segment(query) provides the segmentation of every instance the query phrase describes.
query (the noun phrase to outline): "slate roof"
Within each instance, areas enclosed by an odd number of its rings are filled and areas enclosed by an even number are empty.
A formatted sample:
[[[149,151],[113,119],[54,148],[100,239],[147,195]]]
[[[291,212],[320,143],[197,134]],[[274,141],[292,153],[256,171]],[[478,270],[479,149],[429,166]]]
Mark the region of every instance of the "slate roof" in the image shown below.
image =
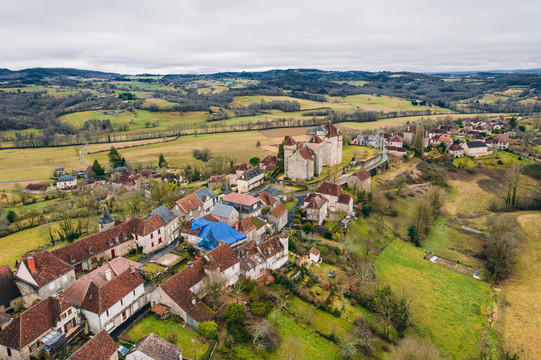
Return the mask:
[[[33,255],[35,267],[35,272],[30,274],[39,287],[44,286],[70,272],[74,268],[66,262],[45,250]],[[21,260],[30,272],[30,268],[28,262],[29,257],[26,257]]]
[[[186,196],[181,199],[176,201],[175,204],[180,208],[183,213],[188,213],[198,208],[198,207],[203,205],[203,203],[198,196],[194,193],[191,194],[187,196]]]
[[[114,217],[111,215],[107,208],[108,207],[104,207],[101,214],[99,219],[98,220],[98,224],[107,224],[111,223],[115,221]]]
[[[487,144],[485,142],[479,141],[469,141],[471,142],[466,142],[466,144],[468,147],[469,148],[478,148],[487,147]]]
[[[146,355],[155,360],[178,360],[184,351],[175,345],[153,333],[152,333],[137,341],[133,351],[139,351]]]
[[[212,215],[224,218],[229,218],[234,210],[235,210],[234,207],[220,203],[217,203],[214,208],[212,212]]]
[[[317,193],[323,194],[325,195],[338,196],[342,194],[342,188],[338,185],[332,182],[324,182],[314,191]]]
[[[42,336],[51,329],[55,327],[60,320],[61,313],[68,309],[70,306],[67,302],[54,297],[49,297],[25,311],[19,316],[13,319],[11,323],[0,333],[0,345],[14,349],[20,350]]]
[[[19,289],[16,285],[14,281],[14,276],[9,266],[5,265],[0,267],[0,306],[3,305],[10,308],[11,301],[21,296]]]
[[[251,168],[243,173],[240,177],[241,180],[245,180],[248,181],[264,173],[263,172],[259,167],[253,167],[255,168]]]
[[[199,199],[203,202],[207,201],[208,199],[212,199],[217,197],[217,195],[212,191],[205,187],[203,187],[195,191],[195,193]]]
[[[74,353],[68,360],[107,360],[111,358],[115,353],[118,349],[118,346],[114,339],[108,334],[106,330],[101,330],[97,334]]]
[[[163,205],[155,209],[150,213],[149,217],[151,217],[155,215],[157,215],[163,224],[165,226],[166,226],[175,220],[177,217],[173,212]]]
[[[57,182],[67,182],[72,181],[76,179],[74,176],[69,175],[65,175],[58,178]]]

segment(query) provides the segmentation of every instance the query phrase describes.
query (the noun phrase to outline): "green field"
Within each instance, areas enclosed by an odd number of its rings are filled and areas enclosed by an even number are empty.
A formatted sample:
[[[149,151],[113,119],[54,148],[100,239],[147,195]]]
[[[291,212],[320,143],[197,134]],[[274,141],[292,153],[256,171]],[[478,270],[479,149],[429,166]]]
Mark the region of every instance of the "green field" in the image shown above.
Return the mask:
[[[413,296],[413,320],[416,331],[419,335],[431,341],[453,359],[461,359],[476,354],[480,334],[488,325],[487,314],[494,304],[488,284],[454,272],[423,259],[425,251],[410,244],[397,239],[379,255],[375,263],[377,274],[382,281],[388,283],[397,290],[402,289]]]
[[[0,91],[13,92],[39,92],[46,91],[50,95],[57,97],[64,97],[70,95],[75,94],[83,90],[79,89],[68,89],[56,86],[45,87],[43,86],[29,86],[27,87],[20,87],[4,88],[0,88]]]
[[[241,97],[235,97],[233,102],[230,104],[234,107],[237,106],[246,106],[252,103],[259,103],[263,100],[269,102],[275,100],[286,101],[284,100],[297,102],[301,105],[301,110],[323,108],[335,108],[337,109],[352,108],[346,104],[342,104],[331,101],[329,102],[320,102],[297,98],[290,97],[286,96],[243,96]]]
[[[362,94],[358,95],[354,95],[343,97],[330,97],[339,104],[348,105],[351,107],[363,109],[369,111],[381,111],[385,112],[400,111],[416,111],[431,110],[439,112],[452,112],[451,110],[437,107],[417,106],[412,105],[411,101],[405,100],[399,98],[387,96],[377,96]]]
[[[188,329],[173,321],[164,322],[155,318],[154,316],[150,315],[144,319],[139,323],[129,330],[127,334],[129,341],[134,343],[143,337],[153,333],[167,340],[169,339],[171,334],[176,334],[176,345],[184,350],[183,356],[193,359],[201,359],[209,347],[207,344],[199,341],[199,334],[192,330]]]
[[[28,252],[40,247],[50,244],[49,229],[48,225],[43,225],[25,230],[0,238],[0,264],[8,264],[12,269],[16,261],[20,261],[21,257]]]

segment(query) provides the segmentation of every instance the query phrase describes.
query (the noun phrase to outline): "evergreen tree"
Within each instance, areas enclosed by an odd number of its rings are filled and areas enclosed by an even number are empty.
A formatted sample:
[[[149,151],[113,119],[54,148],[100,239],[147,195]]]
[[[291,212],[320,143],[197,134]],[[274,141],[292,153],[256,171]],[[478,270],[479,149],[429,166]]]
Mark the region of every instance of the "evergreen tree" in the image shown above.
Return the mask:
[[[424,145],[424,126],[420,124],[416,127],[416,130],[413,141],[413,146],[416,152],[416,154],[422,157],[423,153]]]
[[[108,157],[110,165],[114,168],[120,167],[125,165],[125,161],[123,157],[122,158],[118,151],[113,145],[108,153]]]
[[[97,159],[95,159],[91,167],[92,169],[96,175],[96,176],[100,176],[104,174],[104,170],[99,163]]]
[[[284,171],[284,146],[285,140],[286,142],[289,137],[290,136],[285,136],[284,140],[279,146],[278,154],[277,155],[278,161],[277,166],[279,170],[280,171]]]
[[[167,168],[168,166],[168,164],[164,158],[163,154],[160,154],[159,159],[158,166],[161,168]]]
[[[254,157],[249,160],[250,164],[254,167],[257,167],[258,166],[260,162],[260,158],[258,157]]]

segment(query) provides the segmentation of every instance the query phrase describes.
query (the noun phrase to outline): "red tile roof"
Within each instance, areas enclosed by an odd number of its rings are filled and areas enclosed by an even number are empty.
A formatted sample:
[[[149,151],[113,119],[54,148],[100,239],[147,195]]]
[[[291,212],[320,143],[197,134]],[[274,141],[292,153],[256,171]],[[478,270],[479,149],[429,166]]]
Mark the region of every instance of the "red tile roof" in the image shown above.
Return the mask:
[[[311,137],[308,142],[311,143],[322,143],[323,141],[318,135],[315,135],[311,136]]]
[[[136,218],[132,219],[132,233],[141,236],[146,236],[159,229],[163,227],[164,225],[158,215],[153,216],[146,219],[140,219]]]
[[[343,191],[342,192],[342,188],[338,185],[332,182],[324,182],[317,188],[315,192],[318,193],[326,195],[337,196],[341,195]]]
[[[243,171],[242,172],[246,171],[250,168],[248,164],[244,163],[241,163],[243,164],[233,166],[232,171],[231,169],[230,174],[236,174],[238,170],[239,171]]]
[[[316,256],[319,256],[320,255],[320,251],[314,247],[313,246],[310,250],[310,253]]]
[[[133,240],[131,229],[131,219],[130,221],[117,225],[110,229],[103,231],[91,236],[73,243],[64,247],[52,251],[53,255],[59,258],[68,264],[75,265],[93,257],[105,251],[116,247],[128,241]]]
[[[304,200],[305,204],[307,202],[306,208],[314,209],[318,209],[322,208],[327,201],[324,197],[318,194],[312,193],[311,192]]]
[[[223,200],[228,202],[235,203],[247,206],[251,206],[255,204],[260,200],[252,196],[245,194],[234,193],[230,193],[223,198]]]
[[[198,207],[203,205],[203,203],[195,193],[193,193],[175,202],[176,205],[180,208],[182,212],[186,214],[198,208]]]
[[[458,144],[454,144],[450,146],[449,151],[464,151],[464,149]]]
[[[118,345],[110,335],[104,330],[102,330],[97,334],[74,353],[68,360],[109,360],[115,353],[118,349]]]
[[[144,283],[144,281],[137,270],[132,271],[128,269],[101,287],[97,285],[94,281],[90,281],[80,304],[75,300],[73,304],[89,311],[97,314],[101,314],[118,302],[128,294]],[[66,289],[67,295],[71,294]],[[75,299],[75,297],[70,296],[70,299]]]
[[[235,225],[235,229],[245,235],[249,234],[257,229],[255,225],[251,221],[250,217],[238,221]]]
[[[359,180],[363,182],[367,180],[371,179],[371,174],[364,170],[360,170],[352,174],[352,176],[354,176],[358,178]]]
[[[294,137],[289,136],[285,142],[284,143],[285,146],[292,146],[296,144],[296,141],[292,138]]]
[[[283,215],[287,213],[287,210],[284,205],[280,202],[271,210],[273,215],[278,219],[280,219]]]
[[[328,122],[324,124],[327,128],[329,130],[328,137],[335,137],[340,135],[340,131],[330,122]]]
[[[210,176],[209,180],[208,178],[208,183],[212,183],[221,181],[225,181],[225,176],[221,175],[212,175],[214,176]]]
[[[49,297],[25,311],[11,322],[0,334],[0,344],[7,347],[18,350],[22,349],[42,336],[51,329],[55,327],[60,320],[60,314],[71,306],[66,302],[54,297]]]
[[[26,187],[27,190],[32,191],[41,191],[48,190],[46,189],[50,186],[46,184],[28,184]]]
[[[388,141],[393,142],[401,142],[403,141],[401,137],[397,135],[395,135]]]
[[[31,272],[28,262],[29,257],[24,257],[21,261],[31,273],[31,276],[38,285],[40,287],[44,286],[68,273],[73,270],[72,266],[45,250],[33,255],[33,258],[35,266],[35,272]]]
[[[262,192],[260,195],[260,198],[263,203],[270,206],[274,205],[278,200],[276,199],[266,192]]]
[[[314,159],[312,151],[308,148],[307,147],[303,147],[299,150],[299,155],[304,159],[313,161]]]
[[[338,203],[345,204],[349,204],[352,199],[352,198],[349,194],[343,193],[339,196],[338,201]]]
[[[453,142],[451,141],[453,140],[448,137],[444,136],[440,136],[439,139],[439,141],[446,142]]]
[[[152,333],[138,340],[135,345],[135,349],[139,351],[148,356],[148,359],[163,360],[177,360],[182,356],[183,350],[179,348],[175,345],[153,333]]]

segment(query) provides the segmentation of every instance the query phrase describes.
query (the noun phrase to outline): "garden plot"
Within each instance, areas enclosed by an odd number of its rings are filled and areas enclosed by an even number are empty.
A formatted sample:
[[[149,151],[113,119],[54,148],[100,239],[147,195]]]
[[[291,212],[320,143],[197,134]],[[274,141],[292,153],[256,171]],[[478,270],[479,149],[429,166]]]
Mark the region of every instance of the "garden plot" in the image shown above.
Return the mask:
[[[488,281],[487,275],[484,271],[465,265],[461,263],[439,257],[433,254],[426,256],[425,258],[431,262],[438,265],[442,266],[448,269],[464,275],[470,276],[478,280]]]

